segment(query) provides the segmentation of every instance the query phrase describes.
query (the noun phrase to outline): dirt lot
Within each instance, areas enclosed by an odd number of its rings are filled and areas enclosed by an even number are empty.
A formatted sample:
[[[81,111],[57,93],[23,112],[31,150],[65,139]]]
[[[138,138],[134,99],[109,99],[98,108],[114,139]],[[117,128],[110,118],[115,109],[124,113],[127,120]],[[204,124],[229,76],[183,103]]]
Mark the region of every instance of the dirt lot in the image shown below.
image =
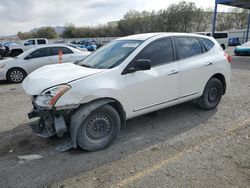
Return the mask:
[[[244,57],[236,57],[232,64],[232,83],[218,108],[212,111],[203,111],[197,108],[190,102],[159,111],[153,114],[142,116],[128,121],[127,127],[122,130],[118,138],[111,147],[105,150],[96,152],[86,152],[79,149],[63,153],[55,152],[55,146],[61,141],[55,138],[47,140],[40,138],[33,134],[27,125],[28,120],[26,114],[31,108],[29,97],[24,94],[20,85],[12,85],[2,81],[0,88],[0,135],[0,187],[110,187],[239,187],[250,187],[250,58]],[[27,154],[38,154],[45,157],[39,160],[25,161],[19,160],[17,156]]]

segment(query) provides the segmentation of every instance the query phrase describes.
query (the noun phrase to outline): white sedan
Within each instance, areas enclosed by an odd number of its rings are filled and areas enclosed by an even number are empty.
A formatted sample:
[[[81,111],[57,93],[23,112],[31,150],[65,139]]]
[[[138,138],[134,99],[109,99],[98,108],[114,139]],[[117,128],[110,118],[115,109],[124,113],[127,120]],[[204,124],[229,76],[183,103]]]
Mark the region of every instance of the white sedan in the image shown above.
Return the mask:
[[[60,63],[59,62],[59,50],[61,50],[63,55],[62,56],[62,63],[73,62],[80,60],[84,58],[90,54],[90,52],[85,51],[81,51],[72,47],[64,45],[57,44],[55,45],[45,45],[36,47],[26,51],[16,57],[3,60],[0,61],[0,80],[7,80],[13,83],[17,83],[22,82],[25,77],[33,71],[45,65],[54,64]]]

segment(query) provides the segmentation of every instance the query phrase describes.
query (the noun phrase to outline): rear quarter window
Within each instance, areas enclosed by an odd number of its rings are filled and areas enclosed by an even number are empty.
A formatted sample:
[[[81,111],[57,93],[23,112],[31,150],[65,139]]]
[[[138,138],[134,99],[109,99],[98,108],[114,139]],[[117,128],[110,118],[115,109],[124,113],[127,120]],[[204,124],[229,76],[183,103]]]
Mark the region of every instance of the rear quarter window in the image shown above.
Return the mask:
[[[191,57],[196,55],[201,54],[203,53],[203,49],[200,43],[197,38],[193,37],[175,37],[176,48],[179,59],[181,59]]]
[[[213,48],[215,44],[210,40],[205,38],[199,38],[202,43],[207,51],[208,51],[212,48]]]

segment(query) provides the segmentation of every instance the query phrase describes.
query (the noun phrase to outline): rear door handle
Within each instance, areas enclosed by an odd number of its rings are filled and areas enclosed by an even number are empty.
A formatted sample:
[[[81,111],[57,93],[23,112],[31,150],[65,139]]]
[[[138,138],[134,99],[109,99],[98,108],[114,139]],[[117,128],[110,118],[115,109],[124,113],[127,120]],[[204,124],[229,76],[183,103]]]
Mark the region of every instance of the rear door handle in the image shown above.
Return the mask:
[[[205,66],[209,66],[213,64],[212,62],[208,62],[203,65]]]
[[[169,74],[168,73],[169,77],[171,75],[178,74],[180,72],[177,70],[171,70]]]

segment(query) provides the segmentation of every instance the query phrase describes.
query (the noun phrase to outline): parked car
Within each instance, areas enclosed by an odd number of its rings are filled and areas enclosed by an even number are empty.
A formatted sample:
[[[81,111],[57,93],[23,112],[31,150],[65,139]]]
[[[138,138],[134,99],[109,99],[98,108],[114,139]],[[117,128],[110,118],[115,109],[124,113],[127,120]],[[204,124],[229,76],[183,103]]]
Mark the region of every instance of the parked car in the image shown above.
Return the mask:
[[[83,39],[85,40],[81,40],[77,42],[75,41],[72,42],[72,44],[74,44],[81,48],[85,48],[89,51],[94,51],[98,48],[102,46],[102,44],[98,43],[94,40],[90,39]]]
[[[4,56],[5,56],[7,51],[5,46],[4,45],[0,43],[0,60],[2,60]]]
[[[231,67],[230,62],[231,58],[226,54],[214,38],[195,34],[175,33],[150,33],[129,36],[117,39],[99,49],[84,59],[77,65],[73,64],[61,65],[61,64],[45,66],[31,73],[24,81],[22,85],[26,93],[32,96],[33,111],[28,114],[29,118],[40,117],[39,123],[31,126],[36,133],[44,137],[49,137],[55,135],[62,137],[66,132],[70,133],[70,141],[58,149],[63,150],[80,147],[89,151],[95,151],[108,147],[116,137],[121,127],[126,124],[126,120],[144,114],[191,100],[196,100],[198,106],[206,110],[211,110],[216,108],[225,92],[229,83]]]
[[[1,43],[6,47],[15,46],[13,45],[18,45],[18,43],[8,41],[6,42]]]
[[[34,39],[30,39],[22,43],[23,44],[13,45],[9,46],[9,53],[8,55],[12,57],[18,56],[20,54],[27,50],[37,46],[39,45],[43,45],[48,44],[48,40],[44,38],[32,38]]]
[[[234,51],[235,55],[250,55],[250,41],[249,41],[245,43],[240,46],[236,46]]]
[[[59,55],[59,50],[62,50],[62,62],[65,63],[70,62],[74,62],[77,60],[83,59],[83,57],[85,57],[91,53],[89,52],[84,52],[68,46],[58,44],[56,45],[41,45],[26,51],[18,56],[13,58],[9,58],[1,61],[0,64],[0,80],[7,80],[13,83],[17,83],[22,82],[25,77],[33,71],[45,65],[52,64],[57,64],[59,61],[58,53]]]
[[[79,50],[87,52],[88,50],[86,48],[82,48],[76,45],[72,44],[67,44],[67,46],[69,46]]]
[[[231,37],[233,38],[229,38],[228,42],[228,46],[235,46],[240,45],[240,41],[238,37]]]

